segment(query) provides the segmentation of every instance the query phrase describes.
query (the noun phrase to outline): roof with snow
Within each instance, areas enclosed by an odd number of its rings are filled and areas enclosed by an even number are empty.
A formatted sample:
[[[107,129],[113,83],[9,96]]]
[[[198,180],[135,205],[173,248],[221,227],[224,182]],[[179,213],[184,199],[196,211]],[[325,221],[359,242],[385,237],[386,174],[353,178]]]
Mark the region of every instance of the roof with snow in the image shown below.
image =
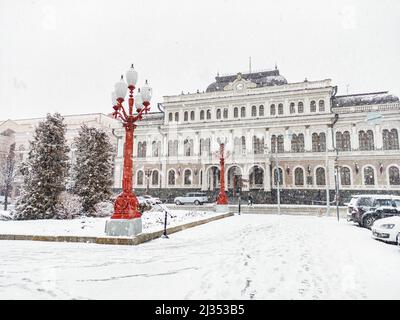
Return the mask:
[[[390,103],[399,102],[399,98],[396,96],[388,93],[388,90],[383,92],[378,92],[358,94],[347,95],[337,96],[333,98],[333,107],[344,107],[353,106],[370,105]]]
[[[273,70],[267,70],[249,73],[242,73],[241,75],[243,79],[251,81],[255,83],[259,87],[271,86],[282,85],[287,84],[287,80],[283,76],[279,74],[278,68]],[[237,78],[237,74],[229,74],[231,75],[218,76],[214,79],[217,80],[208,86],[206,92],[223,91],[225,86],[232,82]]]

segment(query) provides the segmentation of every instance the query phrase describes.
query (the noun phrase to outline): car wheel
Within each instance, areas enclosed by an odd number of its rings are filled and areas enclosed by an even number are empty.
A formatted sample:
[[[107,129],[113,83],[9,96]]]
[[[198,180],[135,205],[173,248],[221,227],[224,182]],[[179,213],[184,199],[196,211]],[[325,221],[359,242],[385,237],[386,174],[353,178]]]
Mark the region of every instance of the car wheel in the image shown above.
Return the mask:
[[[370,229],[371,229],[372,226],[375,220],[373,216],[368,216],[363,218],[363,227]]]
[[[201,204],[200,203],[198,200],[197,200],[195,200],[194,203],[196,206]]]
[[[174,202],[176,203],[174,204],[178,205],[182,205],[182,203],[178,200]]]

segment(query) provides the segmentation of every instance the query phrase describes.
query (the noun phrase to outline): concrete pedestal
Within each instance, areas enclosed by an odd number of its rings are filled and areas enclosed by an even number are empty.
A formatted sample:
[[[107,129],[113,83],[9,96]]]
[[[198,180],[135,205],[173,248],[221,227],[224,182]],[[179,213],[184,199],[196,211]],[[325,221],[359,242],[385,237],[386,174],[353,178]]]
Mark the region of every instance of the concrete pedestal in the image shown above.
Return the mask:
[[[215,211],[218,213],[227,213],[229,212],[229,208],[228,205],[223,205],[215,204]]]
[[[109,236],[121,236],[132,237],[142,233],[142,219],[140,218],[137,218],[133,219],[111,219],[106,222],[105,233]]]

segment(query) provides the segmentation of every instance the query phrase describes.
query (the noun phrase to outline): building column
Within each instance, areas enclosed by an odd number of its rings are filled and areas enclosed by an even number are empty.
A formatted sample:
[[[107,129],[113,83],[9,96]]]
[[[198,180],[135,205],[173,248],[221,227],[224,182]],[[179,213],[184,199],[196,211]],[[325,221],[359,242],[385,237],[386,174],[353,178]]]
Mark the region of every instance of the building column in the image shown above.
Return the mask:
[[[357,127],[353,124],[351,128],[351,148],[354,152],[355,151],[359,150],[359,140]]]
[[[326,146],[327,150],[331,151],[334,150],[333,139],[332,125],[328,125],[326,133]]]
[[[307,152],[311,152],[312,150],[312,141],[310,131],[310,126],[306,126],[305,129],[305,151]]]
[[[264,179],[264,191],[270,192],[271,190],[271,180],[270,163],[270,159],[268,158],[267,157],[265,162]]]
[[[291,138],[289,136],[289,127],[287,127],[285,128],[284,139],[284,151],[286,152],[290,152],[291,150]]]
[[[381,126],[378,124],[376,125],[375,126],[374,141],[374,145],[376,150],[382,150],[383,146],[383,142]]]

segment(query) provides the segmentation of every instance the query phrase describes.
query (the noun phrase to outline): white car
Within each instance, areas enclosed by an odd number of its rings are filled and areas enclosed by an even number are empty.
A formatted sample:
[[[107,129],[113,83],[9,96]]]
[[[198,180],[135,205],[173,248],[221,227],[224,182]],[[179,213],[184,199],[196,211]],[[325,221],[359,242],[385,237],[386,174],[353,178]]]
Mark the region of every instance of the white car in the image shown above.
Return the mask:
[[[152,205],[157,204],[161,204],[162,202],[159,198],[153,197],[149,195],[143,195],[142,197],[148,204]]]
[[[196,192],[198,193],[187,193],[185,196],[181,197],[177,197],[173,200],[176,205],[189,204],[201,205],[205,203],[209,202],[209,199],[205,193],[200,193]]]
[[[399,241],[398,237],[400,232],[400,217],[398,216],[391,217],[380,219],[375,221],[371,229],[373,238],[381,240],[387,242],[397,243]]]

